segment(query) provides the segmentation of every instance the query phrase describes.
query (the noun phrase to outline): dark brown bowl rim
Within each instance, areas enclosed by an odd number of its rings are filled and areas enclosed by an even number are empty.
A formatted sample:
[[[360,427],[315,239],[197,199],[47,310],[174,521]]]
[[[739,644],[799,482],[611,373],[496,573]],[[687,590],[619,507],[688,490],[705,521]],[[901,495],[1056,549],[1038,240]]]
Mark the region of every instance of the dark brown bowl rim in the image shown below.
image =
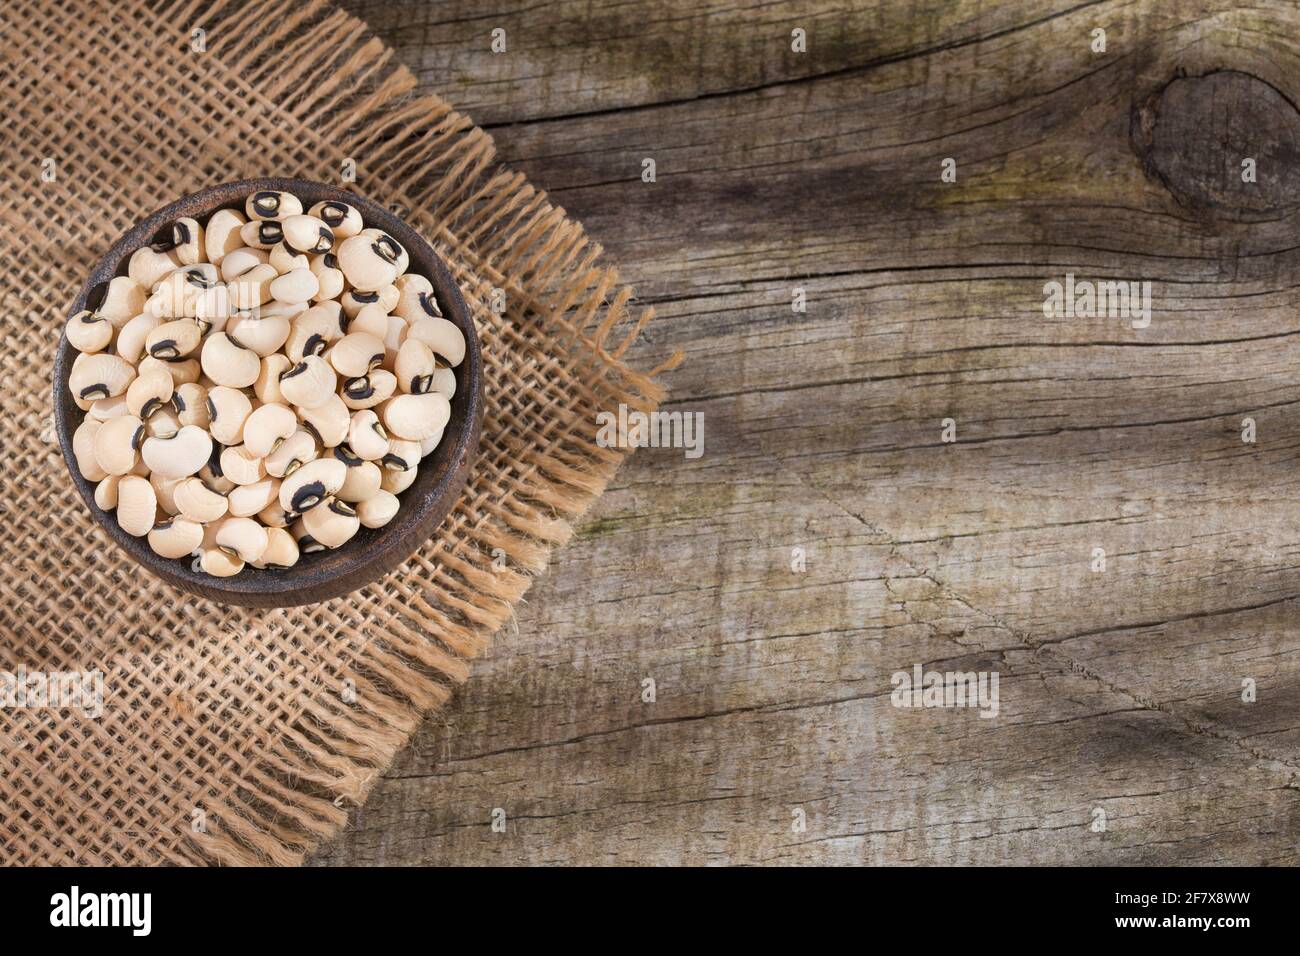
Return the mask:
[[[392,522],[380,529],[363,529],[340,549],[304,555],[292,569],[247,569],[232,577],[220,579],[192,569],[190,559],[165,559],[153,552],[146,539],[125,534],[111,513],[98,508],[94,499],[94,484],[81,475],[72,451],[72,434],[84,416],[66,387],[75,351],[62,334],[54,368],[53,394],[56,431],[70,476],[87,508],[116,544],[140,565],[174,586],[211,599],[244,606],[283,607],[314,603],[356,591],[399,565],[427,541],[458,500],[478,451],[483,419],[483,370],[480,343],[468,306],[444,261],[412,227],[385,207],[356,194],[328,184],[299,179],[270,177],[235,181],[206,188],[156,210],[123,234],[95,264],[67,315],[79,314],[98,285],[125,273],[130,253],[151,242],[163,226],[186,215],[203,221],[219,208],[242,208],[244,197],[256,190],[290,191],[307,207],[323,200],[337,200],[357,207],[368,227],[375,226],[392,234],[410,253],[410,270],[428,276],[445,317],[454,322],[466,336],[466,356],[456,370],[457,386],[450,418],[438,448],[422,461],[415,483],[399,495],[402,505]],[[69,560],[87,560],[77,554]]]

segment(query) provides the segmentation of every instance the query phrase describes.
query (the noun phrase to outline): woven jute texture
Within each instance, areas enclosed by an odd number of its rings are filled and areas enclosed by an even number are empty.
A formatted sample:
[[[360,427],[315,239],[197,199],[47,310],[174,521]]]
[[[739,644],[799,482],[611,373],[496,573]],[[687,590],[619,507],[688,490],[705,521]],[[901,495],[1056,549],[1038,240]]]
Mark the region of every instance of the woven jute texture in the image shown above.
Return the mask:
[[[662,397],[657,369],[639,374],[622,360],[650,313],[628,314],[630,294],[575,223],[517,174],[494,168],[492,139],[440,99],[415,92],[414,79],[356,19],[319,2],[172,3],[6,0],[0,7],[0,191],[2,216],[0,471],[0,672],[103,672],[104,710],[24,706],[0,708],[0,845],[5,863],[295,863],[347,820],[426,712],[443,702],[579,517],[603,490],[624,453],[595,445],[595,414],[619,405],[650,411]],[[117,551],[77,499],[52,432],[50,399],[52,362],[65,312],[90,266],[132,222],[174,198],[220,182],[264,175],[295,176],[346,185],[392,207],[411,222],[446,258],[475,314],[486,362],[486,413],[481,454],[461,501],[432,540],[389,577],[346,598],[298,609],[248,610],[205,602],[158,583]]]

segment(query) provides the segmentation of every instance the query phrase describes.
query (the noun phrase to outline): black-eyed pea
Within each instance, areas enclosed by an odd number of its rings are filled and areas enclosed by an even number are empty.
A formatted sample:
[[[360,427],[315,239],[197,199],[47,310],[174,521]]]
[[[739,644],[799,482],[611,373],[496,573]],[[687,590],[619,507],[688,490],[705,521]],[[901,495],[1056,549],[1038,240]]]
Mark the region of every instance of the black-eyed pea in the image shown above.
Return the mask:
[[[368,236],[363,233],[345,240],[338,246],[337,255],[341,271],[353,288],[362,292],[374,292],[391,284],[400,273],[395,264],[403,250],[387,236],[388,241]]]
[[[385,470],[398,471],[414,470],[418,465],[422,457],[418,442],[397,438],[390,438],[388,450],[379,462]]]
[[[207,261],[220,266],[227,255],[243,247],[240,231],[247,220],[239,211],[232,209],[222,209],[214,213],[208,220],[204,235],[204,248]]]
[[[269,285],[273,300],[286,303],[306,303],[314,297],[319,290],[319,282],[309,268],[299,267],[282,274]]]
[[[133,415],[123,415],[105,422],[94,436],[94,454],[101,467],[107,474],[121,476],[129,474],[136,466],[140,447],[145,438],[145,428],[141,419]]]
[[[349,465],[345,482],[336,494],[339,499],[353,504],[367,500],[380,491],[382,479],[382,469],[373,462],[354,458],[345,464]],[[336,454],[345,446],[338,446],[335,450]]]
[[[261,357],[254,351],[240,347],[223,332],[217,332],[208,336],[204,342],[201,353],[202,371],[218,384],[233,388],[245,388],[254,384],[261,370]]]
[[[249,310],[262,306],[271,300],[270,284],[279,276],[274,267],[268,263],[260,263],[228,283],[229,299],[232,310],[237,311]]]
[[[357,314],[365,307],[369,305],[378,305],[382,307],[380,292],[376,291],[363,292],[355,289],[349,289],[339,297],[339,306],[345,318],[345,328]]]
[[[318,355],[308,354],[296,365],[282,374],[279,381],[280,394],[289,403],[303,410],[313,409],[339,399],[335,391],[337,385],[337,377],[331,365]]]
[[[87,415],[99,421],[105,421],[130,413],[127,404],[127,393],[123,395],[95,400],[90,406]]]
[[[223,495],[229,494],[237,485],[222,473],[220,463],[220,455],[224,447],[214,443],[212,452],[209,461],[196,473],[211,490]]]
[[[215,577],[231,577],[236,575],[244,569],[244,562],[237,557],[218,547],[201,549],[200,566],[203,572]]]
[[[96,484],[94,494],[95,503],[101,510],[108,511],[116,508],[118,499],[118,486],[122,476],[108,475]]]
[[[220,464],[222,475],[239,486],[255,484],[267,477],[263,460],[253,455],[242,444],[224,448],[220,454]]]
[[[278,498],[279,505],[287,512],[303,514],[315,508],[341,488],[347,476],[347,466],[340,460],[331,457],[315,459],[300,466],[281,480]]]
[[[83,353],[93,353],[101,351],[112,342],[114,327],[107,319],[89,310],[83,310],[69,320],[65,328],[66,337],[72,347]]]
[[[430,281],[424,276],[414,273],[408,273],[399,277],[394,284],[400,295],[390,311],[408,320],[424,317],[427,313],[421,305],[421,296],[432,296],[433,290]]]
[[[257,313],[240,313],[232,318],[225,333],[234,344],[241,348],[250,350],[258,356],[260,376],[260,361],[277,352],[288,338],[291,328],[290,319],[282,315],[269,314],[267,310],[261,310]]]
[[[306,531],[302,517],[298,517],[290,524],[288,531],[294,539],[302,555],[320,552],[326,550],[326,546],[316,540]]]
[[[139,362],[145,353],[145,347],[148,335],[162,323],[161,319],[149,313],[141,313],[131,319],[119,330],[115,346],[116,353],[125,361],[133,365]]]
[[[395,364],[395,372],[398,388],[407,393],[420,394],[433,390],[434,374],[437,366],[433,351],[422,342],[413,338],[408,338],[399,348]]]
[[[379,303],[372,303],[362,307],[354,317],[349,321],[347,333],[352,334],[365,333],[383,341],[388,333],[388,315]]]
[[[102,422],[88,417],[84,419],[73,434],[72,447],[79,471],[86,480],[96,482],[108,477],[108,473],[99,463],[94,452],[94,441],[98,432],[103,426]]]
[[[265,404],[284,402],[279,387],[280,376],[293,367],[294,363],[282,353],[277,352],[263,358],[259,375],[253,386],[254,392],[259,401]]]
[[[291,193],[267,190],[255,192],[246,199],[244,210],[246,216],[253,220],[273,220],[301,214],[303,210],[301,201]]]
[[[210,435],[198,426],[186,425],[175,435],[169,438],[157,437],[145,438],[140,450],[145,462],[153,472],[165,478],[179,478],[196,474],[208,461],[212,454],[213,444]]]
[[[242,436],[245,424],[252,411],[251,401],[243,391],[237,388],[219,385],[208,390],[206,403],[209,420],[208,431],[215,440],[226,446],[239,445],[243,440]]]
[[[117,355],[102,353],[82,353],[74,364],[69,377],[69,389],[84,411],[94,401],[124,394],[137,373],[135,368]]]
[[[400,503],[393,493],[381,489],[369,498],[357,504],[356,510],[361,524],[365,527],[374,529],[382,527],[391,521],[398,511]]]
[[[270,250],[268,261],[276,270],[278,274],[282,276],[296,269],[310,269],[310,260],[307,255],[295,252],[288,247],[285,242],[281,241]]]
[[[257,514],[274,503],[278,505],[278,494],[280,479],[268,476],[254,483],[237,487],[227,494],[229,512],[232,516],[248,518]]]
[[[318,290],[312,298],[313,302],[320,302],[326,300],[334,300],[344,293],[345,285],[345,279],[342,272],[337,267],[337,260],[331,252],[312,257],[310,268],[318,283]]]
[[[309,214],[321,220],[331,229],[336,239],[346,239],[360,233],[364,226],[360,212],[346,203],[331,200],[316,203],[308,210]]]
[[[390,235],[379,228],[364,228],[359,235],[373,241],[377,248],[378,253],[393,264],[396,270],[395,278],[399,277],[405,273],[409,265],[409,256],[405,248]]]
[[[389,438],[373,409],[364,409],[354,412],[351,416],[347,440],[349,446],[357,456],[366,461],[380,461],[389,451]]]
[[[206,429],[210,422],[210,415],[207,406],[207,388],[197,383],[185,383],[175,386],[172,397],[172,406],[181,425],[194,425]]]
[[[179,512],[173,494],[180,483],[189,479],[179,478],[165,478],[151,471],[147,476],[154,489],[159,508],[167,515],[176,516]]]
[[[264,458],[264,465],[268,475],[279,478],[285,477],[302,465],[319,457],[320,451],[316,438],[306,428],[298,427],[290,436],[281,441],[275,449]]]
[[[226,495],[213,490],[199,477],[191,476],[178,481],[172,489],[172,498],[178,514],[204,525],[218,520],[228,514],[228,499]]]
[[[196,358],[174,361],[165,361],[146,354],[140,361],[138,366],[139,374],[144,374],[155,369],[165,370],[172,378],[175,386],[198,382],[202,371],[200,361]]]
[[[376,368],[364,376],[345,380],[340,394],[345,406],[350,410],[376,408],[391,397],[396,392],[397,386],[396,375],[384,369]]]
[[[204,229],[194,218],[182,217],[162,229],[151,248],[173,252],[183,266],[207,261]]]
[[[240,236],[245,246],[267,251],[269,256],[270,251],[278,244],[284,240],[283,224],[276,220],[254,220],[247,223],[241,228]]]
[[[128,475],[121,478],[118,485],[116,515],[118,524],[126,533],[136,537],[143,537],[154,527],[157,510],[157,502],[153,487],[147,479],[132,475]]]
[[[395,495],[400,494],[413,484],[418,474],[418,467],[412,467],[405,470],[395,470],[384,468],[381,481],[381,489]]]
[[[435,391],[422,394],[399,394],[384,403],[381,417],[387,431],[392,436],[418,442],[442,430],[450,419],[450,405],[446,397]]]
[[[386,317],[386,326],[383,338],[386,353],[385,357],[384,368],[390,371],[395,371],[396,357],[406,334],[407,322],[400,316],[391,314]]]
[[[299,214],[285,218],[282,223],[284,244],[294,253],[308,255],[329,253],[334,243],[334,235],[331,229],[321,220],[314,216]]]
[[[310,408],[298,408],[299,419],[313,432],[320,443],[327,448],[335,446],[345,440],[350,422],[350,412],[338,395],[331,395],[329,399],[321,405]]]
[[[144,246],[134,252],[128,261],[128,276],[147,292],[152,291],[156,284],[183,264],[173,250],[158,251],[148,246]]]
[[[221,277],[225,282],[230,283],[245,275],[257,266],[269,263],[269,255],[268,251],[241,246],[231,251],[222,259],[220,267]]]
[[[424,343],[435,353],[446,359],[449,365],[458,366],[464,358],[466,349],[465,338],[458,326],[446,319],[427,316],[409,323],[404,340],[415,339]]]
[[[146,300],[143,307],[143,312],[163,320],[168,320],[183,315],[184,304],[183,299],[177,296],[177,283],[172,281],[170,274]]]
[[[165,405],[155,410],[145,421],[146,437],[169,437],[177,433],[183,424],[175,413],[172,405]]]
[[[384,360],[385,351],[383,341],[374,335],[362,332],[350,332],[332,345],[329,351],[330,364],[343,378],[353,378],[366,375],[369,371],[380,366]]]
[[[203,329],[199,323],[191,319],[184,318],[161,323],[145,336],[145,348],[148,354],[163,361],[173,361],[187,358],[199,348],[203,337]]]
[[[361,525],[355,508],[336,497],[330,497],[319,507],[312,508],[302,514],[303,530],[316,541],[328,548],[337,548],[344,544],[354,536]]]
[[[146,420],[173,397],[174,383],[170,375],[162,369],[154,369],[143,375],[138,375],[132,382],[125,393],[127,409],[130,415]]]
[[[187,266],[175,270],[162,279],[143,304],[142,311],[165,320],[192,316],[194,311],[192,305],[199,288],[191,283],[189,278],[191,269],[198,270],[198,266]]]
[[[292,321],[290,334],[284,346],[284,352],[293,363],[301,362],[306,355],[320,355],[325,352],[331,343],[342,337],[341,315],[337,310],[337,304],[323,303],[311,307],[301,313]]]
[[[259,559],[251,564],[257,568],[287,568],[295,565],[299,557],[299,547],[292,535],[283,527],[272,526],[267,528],[268,545]]]
[[[456,377],[453,369],[443,366],[438,366],[434,371],[431,385],[429,390],[442,395],[450,401],[454,397],[456,390]]]
[[[272,529],[286,529],[290,524],[295,516],[287,512],[280,506],[278,500],[269,505],[257,514],[257,519],[268,528],[268,532]]]
[[[148,541],[152,550],[161,557],[175,559],[187,557],[200,547],[205,530],[201,524],[183,517],[172,517],[154,525],[148,534]]]
[[[203,326],[220,331],[224,329],[231,314],[235,311],[229,286],[223,282],[194,293],[186,305],[185,315],[197,319]]]
[[[120,328],[133,317],[143,311],[146,298],[146,290],[142,285],[128,276],[117,276],[110,280],[103,292],[102,300],[92,308],[94,312],[111,323],[114,328]]]
[[[391,284],[378,290],[378,302],[385,314],[391,313],[399,300],[400,296],[400,292],[398,288],[395,284]]]
[[[293,435],[298,429],[298,421],[296,413],[285,404],[264,404],[253,410],[244,424],[242,440],[248,452],[259,459],[265,458],[274,452],[281,442]]]

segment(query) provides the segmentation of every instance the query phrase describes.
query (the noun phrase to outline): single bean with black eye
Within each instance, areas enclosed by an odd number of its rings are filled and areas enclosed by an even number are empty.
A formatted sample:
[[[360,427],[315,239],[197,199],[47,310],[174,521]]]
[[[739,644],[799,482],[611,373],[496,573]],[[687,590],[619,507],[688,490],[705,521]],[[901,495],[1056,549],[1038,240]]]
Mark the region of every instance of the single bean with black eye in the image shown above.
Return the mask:
[[[356,534],[361,525],[355,508],[338,497],[330,497],[321,506],[313,508],[304,513],[301,520],[306,533],[316,541],[328,548],[339,548]]]
[[[337,377],[333,368],[325,359],[317,355],[306,355],[303,360],[280,376],[279,391],[285,401],[303,410],[316,408],[337,397],[335,393]]]
[[[378,407],[387,400],[397,391],[397,381],[395,375],[385,369],[376,368],[370,371],[367,375],[345,380],[340,395],[346,407],[350,410],[368,409]]]
[[[89,310],[84,310],[69,320],[65,329],[65,333],[70,344],[79,351],[85,353],[99,352],[111,343],[114,331],[112,324],[105,318]]]
[[[347,477],[347,465],[333,457],[317,459],[304,464],[282,479],[279,492],[279,502],[283,510],[303,514],[316,507],[339,490]]]
[[[69,377],[69,389],[74,397],[83,408],[88,408],[90,402],[123,394],[136,376],[136,369],[118,356],[105,353],[83,353],[82,358],[74,366]]]
[[[174,388],[174,383],[170,375],[160,369],[136,377],[128,388],[126,394],[126,405],[129,413],[142,419],[147,419],[157,410],[172,399]]]
[[[301,214],[304,210],[299,199],[290,193],[277,191],[259,191],[250,195],[245,202],[245,214],[252,220],[266,220],[281,219],[289,216]]]
[[[200,347],[204,331],[199,323],[191,319],[179,319],[160,324],[146,336],[145,347],[149,354],[155,358],[165,361],[170,361],[187,358]]]
[[[276,270],[279,275],[283,275],[298,268],[310,268],[310,260],[307,255],[295,252],[288,247],[285,242],[281,241],[270,250],[268,261]]]
[[[286,218],[281,225],[284,244],[295,253],[308,255],[321,254],[331,251],[334,243],[334,233],[323,221],[311,215],[297,215]]]
[[[360,212],[348,204],[336,201],[321,201],[310,207],[309,214],[322,220],[333,232],[337,239],[345,239],[360,233],[364,226]]]
[[[284,229],[281,222],[274,220],[255,220],[247,223],[240,229],[240,236],[245,245],[257,249],[269,251],[284,239]]]
[[[396,264],[396,254],[391,247],[363,233],[345,240],[338,248],[337,255],[341,270],[349,283],[359,292],[374,292],[393,283],[398,274]]]

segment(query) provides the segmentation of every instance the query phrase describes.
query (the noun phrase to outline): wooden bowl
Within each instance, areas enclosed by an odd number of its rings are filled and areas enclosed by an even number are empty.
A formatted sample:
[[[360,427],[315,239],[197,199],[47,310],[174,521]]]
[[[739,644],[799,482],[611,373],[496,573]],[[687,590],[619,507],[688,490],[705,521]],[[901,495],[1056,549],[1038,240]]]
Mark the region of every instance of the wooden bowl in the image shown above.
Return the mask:
[[[427,276],[445,317],[456,324],[466,337],[466,356],[455,372],[457,385],[441,444],[421,462],[416,482],[398,496],[402,505],[390,524],[378,529],[361,528],[353,539],[338,549],[302,555],[295,566],[285,569],[246,568],[234,577],[218,578],[193,569],[193,558],[175,560],[159,557],[144,539],[124,533],[112,513],[100,509],[94,502],[94,485],[81,476],[72,448],[72,434],[84,419],[67,386],[75,351],[63,335],[55,362],[53,391],[56,431],[72,480],[89,510],[117,545],[143,567],[174,586],[215,601],[258,607],[292,606],[322,601],[354,591],[382,576],[418,550],[453,507],[463,489],[479,445],[483,414],[483,368],[479,341],[467,306],[446,265],[413,229],[387,209],[361,197],[326,184],[295,179],[267,178],[216,185],[159,209],[123,235],[96,264],[67,314],[77,315],[100,286],[116,276],[126,274],[129,257],[138,248],[154,241],[161,229],[179,217],[191,217],[203,222],[219,208],[242,208],[247,195],[258,190],[290,191],[307,207],[324,200],[338,200],[358,208],[367,227],[379,227],[391,235],[409,251],[409,271]]]

